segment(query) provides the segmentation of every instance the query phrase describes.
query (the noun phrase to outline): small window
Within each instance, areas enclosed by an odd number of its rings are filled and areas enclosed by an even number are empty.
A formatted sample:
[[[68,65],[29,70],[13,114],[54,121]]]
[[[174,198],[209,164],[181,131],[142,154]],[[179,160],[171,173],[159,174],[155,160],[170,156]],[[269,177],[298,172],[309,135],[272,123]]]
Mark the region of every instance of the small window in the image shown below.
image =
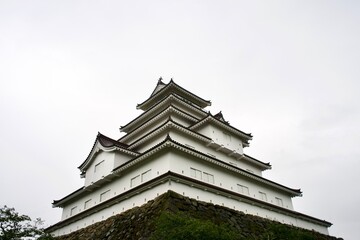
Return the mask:
[[[72,216],[76,214],[77,206],[76,206],[72,208],[71,207],[70,216]]]
[[[242,195],[243,194],[249,195],[249,188],[246,186],[238,184],[237,187],[238,185],[238,193],[239,191]]]
[[[211,174],[204,172],[203,173],[203,179],[205,182],[214,183],[214,176]]]
[[[250,169],[247,169],[245,170],[251,173],[254,173],[254,171]]]
[[[100,202],[102,202],[108,199],[109,199],[110,194],[110,190],[108,190],[100,194]]]
[[[237,164],[232,162],[229,162],[230,165],[237,166]]]
[[[266,193],[262,192],[259,192],[260,198],[261,200],[266,201],[267,201],[267,198]]]
[[[197,178],[198,179],[202,179],[202,172],[199,170],[192,168],[190,168],[190,173],[191,177]]]
[[[283,202],[281,198],[275,197],[276,203],[277,205],[282,207],[283,206]]]
[[[227,133],[223,132],[224,137],[225,141],[231,142],[231,135]]]
[[[131,179],[130,187],[133,187],[139,184],[140,182],[140,175],[137,176]]]
[[[144,182],[149,180],[151,176],[151,169],[147,171],[143,173],[142,172],[141,178],[141,182]]]
[[[193,149],[195,149],[195,147],[188,144],[185,144],[186,147]]]
[[[95,173],[103,171],[102,170],[104,165],[104,161],[106,160],[104,160],[95,165],[94,170]]]
[[[91,201],[93,200],[90,199],[86,201],[85,200],[84,206],[84,210],[89,208],[90,206],[91,208]]]

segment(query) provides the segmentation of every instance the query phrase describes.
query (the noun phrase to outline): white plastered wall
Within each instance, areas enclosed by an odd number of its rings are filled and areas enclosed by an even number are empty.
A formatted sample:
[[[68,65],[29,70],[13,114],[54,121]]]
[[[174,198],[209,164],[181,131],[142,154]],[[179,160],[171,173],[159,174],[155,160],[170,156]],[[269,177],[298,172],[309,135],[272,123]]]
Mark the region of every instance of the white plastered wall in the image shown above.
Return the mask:
[[[243,145],[241,139],[233,134],[225,130],[220,128],[213,125],[206,125],[201,127],[196,131],[212,139],[214,142],[224,146],[226,148],[230,150],[235,151],[240,154],[243,154]]]
[[[85,186],[89,185],[93,182],[95,182],[102,178],[106,176],[113,170],[114,164],[115,153],[113,152],[105,152],[99,149],[99,153],[97,153],[92,161],[91,165],[86,169],[85,180]]]
[[[70,233],[77,230],[88,226],[92,224],[106,219],[110,217],[135,207],[140,206],[149,201],[155,198],[163,193],[167,192],[168,189],[167,184],[162,184],[150,189],[148,189],[140,194],[132,196],[133,197],[124,200],[116,204],[106,208],[98,212],[94,213],[79,220],[75,222],[58,229],[51,233],[55,236],[58,236]]]
[[[173,151],[171,154],[170,171],[187,176],[191,176],[190,173],[190,168],[196,169],[202,172],[214,175],[214,181],[213,185],[235,192],[238,192],[238,184],[248,187],[249,191],[249,197],[261,200],[260,192],[264,193],[266,194],[267,202],[272,204],[277,205],[276,198],[280,198],[283,203],[283,207],[287,209],[293,210],[292,198],[288,194],[274,188],[250,179],[237,173],[231,172],[230,170],[221,168],[205,161],[206,160],[199,160],[192,156],[178,152]],[[201,181],[204,179],[196,179]]]
[[[63,207],[62,220],[64,220],[71,217],[71,209],[76,208],[76,212],[72,216],[76,214],[80,213],[85,210],[85,202],[91,200],[90,205],[86,205],[89,208],[96,205],[101,204],[100,197],[103,193],[106,193],[106,199],[102,199],[104,201],[127,191],[132,188],[137,186],[142,183],[141,179],[141,175],[151,169],[149,177],[146,181],[150,180],[156,177],[165,173],[169,170],[169,154],[167,153],[160,156],[153,156],[157,158],[150,160],[152,159],[147,160],[136,166],[136,168],[132,168],[122,173],[122,176],[115,178],[110,182],[98,188],[92,189],[88,187],[89,191],[85,196],[78,198],[70,203]],[[138,176],[140,177],[140,181],[138,185],[131,186],[131,179]]]

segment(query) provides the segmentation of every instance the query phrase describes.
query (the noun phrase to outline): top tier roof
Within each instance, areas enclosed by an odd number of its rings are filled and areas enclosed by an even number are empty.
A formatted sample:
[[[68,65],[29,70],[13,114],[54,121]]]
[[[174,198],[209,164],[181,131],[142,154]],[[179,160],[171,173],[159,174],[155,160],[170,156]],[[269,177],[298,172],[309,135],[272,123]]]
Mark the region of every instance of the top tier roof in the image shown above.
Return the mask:
[[[152,107],[152,106],[171,94],[175,94],[185,99],[195,105],[201,108],[204,108],[211,105],[211,101],[205,100],[198,96],[192,93],[178,85],[171,79],[169,83],[167,84],[166,84],[162,82],[162,78],[160,78],[157,84],[157,85],[149,98],[143,102],[137,105],[137,109],[140,109],[145,111]]]

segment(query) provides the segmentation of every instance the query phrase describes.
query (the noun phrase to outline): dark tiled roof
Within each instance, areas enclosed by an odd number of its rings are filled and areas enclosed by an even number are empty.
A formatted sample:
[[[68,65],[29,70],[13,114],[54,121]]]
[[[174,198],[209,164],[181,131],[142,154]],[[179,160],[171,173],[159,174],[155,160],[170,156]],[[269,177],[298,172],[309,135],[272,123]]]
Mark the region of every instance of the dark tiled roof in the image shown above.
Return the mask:
[[[120,147],[125,149],[129,146],[128,145],[115,140],[108,137],[100,133],[98,133],[97,138],[101,144],[102,146],[106,147],[110,147],[115,146]]]

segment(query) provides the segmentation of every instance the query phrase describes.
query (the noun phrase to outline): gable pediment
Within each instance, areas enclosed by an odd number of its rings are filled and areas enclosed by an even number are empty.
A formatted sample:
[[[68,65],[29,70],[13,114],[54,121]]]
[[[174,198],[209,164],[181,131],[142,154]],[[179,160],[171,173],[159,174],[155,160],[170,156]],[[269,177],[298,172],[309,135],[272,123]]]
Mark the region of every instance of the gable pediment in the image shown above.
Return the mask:
[[[224,121],[217,118],[216,118],[210,114],[207,115],[209,116],[207,116],[198,122],[188,128],[194,131],[200,131],[205,128],[211,126],[222,130],[223,131],[233,135],[241,139],[245,147],[249,145],[249,141],[252,140],[252,135],[244,132],[233,127],[227,122]]]
[[[98,133],[93,146],[88,156],[82,164],[78,167],[80,169],[82,176],[88,167],[89,168],[96,157],[99,153],[104,152],[108,152],[119,151],[131,156],[136,156],[140,154],[138,153],[127,149],[127,145],[110,138],[100,133]]]

